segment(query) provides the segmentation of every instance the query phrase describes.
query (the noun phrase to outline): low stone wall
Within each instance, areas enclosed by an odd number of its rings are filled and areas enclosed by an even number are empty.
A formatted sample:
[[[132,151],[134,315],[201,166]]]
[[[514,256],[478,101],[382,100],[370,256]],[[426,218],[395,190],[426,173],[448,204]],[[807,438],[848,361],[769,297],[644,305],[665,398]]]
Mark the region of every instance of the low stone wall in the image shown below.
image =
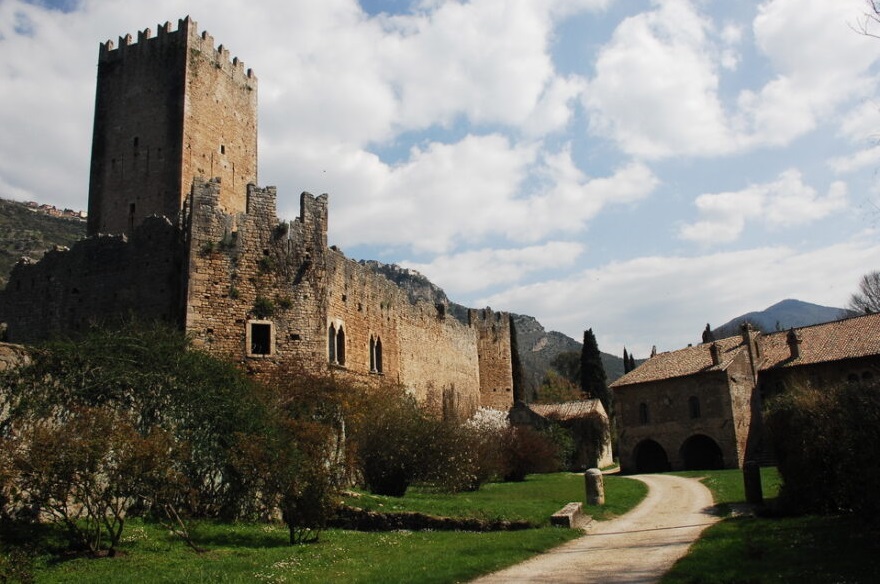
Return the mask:
[[[417,531],[424,530],[447,531],[469,531],[478,532],[522,530],[537,527],[526,521],[481,520],[477,519],[460,519],[432,516],[416,512],[382,513],[344,506],[338,509],[336,518],[330,523],[330,527],[363,531],[382,531],[405,530]]]

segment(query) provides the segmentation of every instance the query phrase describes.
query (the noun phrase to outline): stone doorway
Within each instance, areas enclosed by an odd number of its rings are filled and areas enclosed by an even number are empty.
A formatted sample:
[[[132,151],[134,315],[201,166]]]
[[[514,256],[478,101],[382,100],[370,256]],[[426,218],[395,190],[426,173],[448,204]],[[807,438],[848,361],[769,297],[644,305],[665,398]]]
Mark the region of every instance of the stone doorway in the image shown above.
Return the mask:
[[[666,452],[660,444],[655,441],[650,439],[646,439],[639,443],[634,450],[634,455],[637,473],[650,473],[665,472],[671,470],[671,466]]]
[[[724,464],[722,452],[717,443],[711,438],[705,435],[698,434],[690,437],[683,443],[680,452],[685,470],[715,470],[724,468]]]

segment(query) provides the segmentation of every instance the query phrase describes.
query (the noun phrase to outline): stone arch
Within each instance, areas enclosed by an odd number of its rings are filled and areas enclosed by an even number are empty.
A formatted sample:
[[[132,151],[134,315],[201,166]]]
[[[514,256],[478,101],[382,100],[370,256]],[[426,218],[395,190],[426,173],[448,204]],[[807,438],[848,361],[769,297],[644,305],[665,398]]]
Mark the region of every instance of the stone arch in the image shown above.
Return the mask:
[[[680,454],[685,470],[709,470],[724,469],[724,464],[722,451],[715,440],[708,436],[701,434],[695,434],[684,441],[680,449]]]
[[[665,472],[671,470],[671,466],[666,452],[662,446],[657,442],[651,439],[645,439],[635,446],[634,453],[636,472],[641,473],[646,473]]]

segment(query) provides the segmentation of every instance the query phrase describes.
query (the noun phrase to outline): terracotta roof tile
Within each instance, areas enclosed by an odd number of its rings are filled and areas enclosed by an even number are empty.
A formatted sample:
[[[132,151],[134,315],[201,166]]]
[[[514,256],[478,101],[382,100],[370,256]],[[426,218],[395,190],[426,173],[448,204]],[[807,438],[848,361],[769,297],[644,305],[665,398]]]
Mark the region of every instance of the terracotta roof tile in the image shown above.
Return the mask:
[[[821,363],[851,358],[880,355],[880,314],[872,314],[827,323],[794,329],[800,339],[798,358],[792,358],[788,340],[789,331],[757,335],[759,369],[763,370]],[[634,370],[612,383],[610,387],[615,388],[641,383],[676,378],[703,372],[725,370],[740,351],[746,350],[741,336],[734,336],[717,341],[721,357],[719,366],[711,365],[710,342],[674,351],[661,353],[649,359]]]
[[[863,316],[795,329],[800,339],[798,358],[791,358],[791,349],[787,342],[788,330],[760,336],[758,341],[761,361],[760,370],[775,368],[788,367],[876,355],[880,355],[880,313]]]
[[[739,353],[745,349],[743,338],[738,335],[719,340],[714,343],[719,349],[719,365],[713,365],[710,349],[713,343],[705,343],[675,351],[659,353],[611,384],[610,387],[615,388],[634,384],[680,377],[704,372],[725,370]]]
[[[530,409],[542,417],[563,421],[581,418],[593,412],[599,412],[605,415],[604,408],[598,399],[591,399],[578,401],[553,404],[529,404]]]

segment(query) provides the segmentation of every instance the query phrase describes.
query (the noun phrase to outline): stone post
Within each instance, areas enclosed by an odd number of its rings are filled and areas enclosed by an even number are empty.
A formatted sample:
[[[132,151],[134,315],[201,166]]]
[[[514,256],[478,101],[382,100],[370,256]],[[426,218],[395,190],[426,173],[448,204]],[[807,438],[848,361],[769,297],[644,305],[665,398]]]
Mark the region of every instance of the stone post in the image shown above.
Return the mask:
[[[588,505],[604,505],[605,501],[604,486],[603,476],[600,470],[596,468],[591,468],[586,471],[584,475],[585,479],[586,501]]]
[[[758,463],[754,461],[746,461],[743,466],[743,473],[745,494],[747,503],[754,505],[763,505],[763,497],[761,480],[760,467]]]

